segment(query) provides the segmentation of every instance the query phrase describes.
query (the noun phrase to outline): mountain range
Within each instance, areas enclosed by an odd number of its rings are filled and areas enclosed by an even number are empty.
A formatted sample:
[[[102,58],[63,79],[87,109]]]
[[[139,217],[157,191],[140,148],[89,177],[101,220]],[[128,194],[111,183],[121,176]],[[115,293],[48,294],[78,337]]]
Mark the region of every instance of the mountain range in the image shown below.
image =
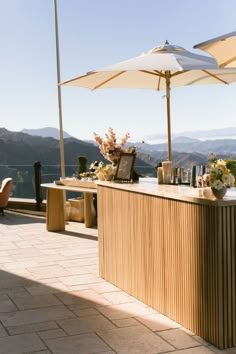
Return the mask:
[[[26,132],[16,132],[10,131],[4,128],[0,128],[0,180],[11,175],[14,181],[13,197],[20,198],[34,198],[35,194],[34,179],[34,170],[35,162],[40,162],[41,166],[41,171],[42,183],[52,182],[60,177],[60,146],[58,138],[48,136],[43,138],[40,134],[47,134],[52,133],[58,135],[58,129],[49,130],[46,128],[40,131],[34,130],[31,135],[31,129]],[[215,152],[219,158],[227,158],[236,159],[236,140],[232,139],[220,139],[203,141],[187,137],[179,137],[172,140],[172,162],[173,166],[178,167],[190,168],[194,165],[203,165],[207,164],[207,156],[209,152]],[[78,164],[78,156],[85,156],[87,159],[87,170],[92,162],[97,161],[103,161],[108,164],[101,154],[97,145],[92,141],[84,141],[68,136],[64,140],[64,148],[66,176],[71,176],[77,172]],[[137,149],[137,157],[135,163],[135,171],[141,175],[156,176],[156,168],[163,161],[167,159],[167,144],[158,144],[136,143],[133,142],[129,145],[135,145]]]
[[[1,165],[31,165],[33,166],[36,161],[40,161],[42,165],[60,165],[60,151],[59,140],[51,137],[43,137],[36,135],[32,135],[21,132],[13,132],[4,128],[0,128],[0,157]],[[91,143],[71,137],[64,139],[64,152],[66,165],[77,165],[79,156],[86,156],[87,160],[88,166],[94,161],[105,161],[100,152],[98,147]],[[137,157],[136,163],[143,168],[150,167],[150,164],[138,158]]]
[[[32,164],[36,161],[40,161],[44,165],[60,165],[60,149],[58,137],[60,132],[56,128],[26,129],[20,132],[12,132],[4,128],[0,128],[0,156],[2,165],[11,164]],[[229,139],[201,140],[184,136],[180,136],[172,139],[172,145],[173,165],[180,167],[191,167],[192,165],[207,164],[207,156],[209,152],[215,152],[219,157],[236,158],[236,139]],[[89,164],[94,161],[104,161],[98,147],[91,141],[83,141],[72,137],[65,131],[64,136],[65,163],[68,165],[76,165],[78,156],[86,156]],[[167,143],[158,144],[138,143],[131,142],[130,145],[136,145],[138,153],[137,164],[143,167],[155,167],[162,161],[167,160]],[[217,129],[216,133],[219,133]]]
[[[184,137],[200,139],[201,140],[211,139],[222,138],[222,139],[229,138],[235,138],[236,136],[236,127],[228,127],[226,128],[206,130],[187,131],[179,133],[172,133],[172,139],[173,139],[184,136]],[[154,135],[149,135],[145,137],[145,140],[153,141],[163,139],[161,140],[166,139],[166,135],[162,134],[152,134]]]

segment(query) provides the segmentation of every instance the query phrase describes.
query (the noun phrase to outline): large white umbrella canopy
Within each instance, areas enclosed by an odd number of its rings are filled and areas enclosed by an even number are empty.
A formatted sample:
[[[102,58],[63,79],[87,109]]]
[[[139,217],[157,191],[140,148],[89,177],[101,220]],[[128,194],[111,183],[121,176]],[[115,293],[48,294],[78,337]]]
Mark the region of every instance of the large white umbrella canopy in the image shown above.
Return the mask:
[[[194,48],[196,49],[200,49],[206,52],[215,58],[215,59],[220,67],[225,68],[236,68],[236,31],[230,33],[219,36],[201,43],[195,45]]]
[[[61,85],[68,85],[84,87],[92,90],[104,88],[130,88],[153,89],[157,91],[166,90],[167,118],[168,150],[168,160],[172,161],[171,140],[170,98],[170,87],[203,84],[227,84],[236,80],[236,70],[220,69],[213,58],[192,53],[179,46],[171,45],[166,41],[164,45],[155,48],[146,53],[141,54],[140,56],[89,72],[85,75],[63,82]]]

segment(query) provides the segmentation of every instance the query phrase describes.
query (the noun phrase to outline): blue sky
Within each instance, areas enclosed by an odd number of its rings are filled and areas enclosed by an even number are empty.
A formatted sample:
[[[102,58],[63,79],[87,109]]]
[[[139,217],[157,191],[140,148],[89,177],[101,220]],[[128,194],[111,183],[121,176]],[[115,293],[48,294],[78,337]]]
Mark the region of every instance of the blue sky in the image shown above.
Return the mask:
[[[107,0],[58,0],[58,15],[60,44],[61,82],[83,74],[91,70],[131,58],[162,44],[168,39],[169,43],[181,46],[191,51],[194,44],[235,30],[235,22],[236,4],[235,0],[226,0],[222,3],[214,0],[200,0],[196,1],[182,0],[121,0],[117,1]],[[1,102],[0,106],[1,126],[13,131],[19,131],[25,128],[59,127],[57,92],[54,15],[54,0],[0,0],[0,41],[1,45],[0,68],[0,92]],[[131,135],[131,140],[147,140],[151,134],[166,134],[166,105],[164,93],[147,90],[108,89],[93,91],[76,87],[62,87],[63,129],[79,139],[93,139],[93,131],[102,135],[112,126],[119,136],[128,131]],[[236,126],[235,120],[236,104],[236,82],[228,86],[214,85],[176,88],[171,90],[171,111],[172,133],[177,132],[214,129]],[[203,54],[200,50],[195,53]]]

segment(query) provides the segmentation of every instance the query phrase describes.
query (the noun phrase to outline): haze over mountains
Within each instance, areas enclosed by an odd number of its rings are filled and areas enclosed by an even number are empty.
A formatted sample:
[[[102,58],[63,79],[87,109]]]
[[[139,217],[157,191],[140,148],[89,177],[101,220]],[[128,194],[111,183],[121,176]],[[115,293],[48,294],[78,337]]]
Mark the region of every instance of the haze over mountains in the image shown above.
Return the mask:
[[[197,139],[203,140],[212,139],[216,139],[221,138],[219,139],[232,138],[230,139],[236,138],[236,127],[230,127],[226,128],[218,129],[207,130],[189,131],[178,133],[172,133],[172,139],[178,138],[179,137],[183,137]],[[146,140],[155,142],[156,141],[165,139],[166,141],[166,135],[162,134],[152,134],[154,135],[149,135],[145,137]]]
[[[33,166],[36,161],[40,161],[42,165],[60,165],[60,152],[59,140],[51,137],[44,137],[27,134],[23,132],[12,132],[4,128],[0,128],[0,166],[13,165],[29,165]],[[79,156],[86,156],[88,168],[93,161],[105,161],[100,152],[98,146],[72,137],[67,137],[64,141],[65,165],[77,165]],[[150,167],[150,164],[138,158],[137,157],[137,162],[142,168]]]
[[[52,127],[43,127],[45,128],[31,129],[24,129],[20,132],[25,133],[34,136],[49,137],[56,138],[54,139],[59,139],[60,137],[60,133],[59,129]],[[63,134],[64,138],[72,138],[72,136],[68,134],[68,133],[64,131]]]
[[[0,152],[1,164],[32,164],[36,161],[41,161],[42,164],[53,165],[60,164],[59,141],[59,132],[57,128],[25,129],[21,132],[11,132],[4,128],[0,128]],[[226,139],[204,140],[183,136],[172,138],[172,158],[174,166],[183,167],[191,167],[192,165],[207,164],[207,155],[211,152],[217,153],[218,157],[236,158],[236,139]],[[65,161],[66,164],[76,165],[79,154],[88,158],[88,163],[98,160],[99,161],[104,160],[100,154],[98,146],[92,141],[83,141],[72,137],[66,132],[64,133]],[[137,146],[138,158],[136,163],[143,166],[154,166],[167,159],[167,143],[155,144],[132,142],[129,144]],[[230,134],[228,128],[225,128],[226,134]],[[219,135],[219,130],[215,130],[216,135]],[[208,133],[213,137],[213,130]],[[232,132],[236,128],[229,128]],[[224,128],[220,131],[223,135]]]
[[[236,153],[236,139],[229,138],[235,135],[236,138],[236,128],[225,128],[223,129],[219,129],[203,131],[189,132],[181,133],[172,135],[172,150],[178,152],[199,153],[203,154],[207,154],[210,152],[214,152],[217,154],[231,154]],[[59,130],[56,128],[48,127],[38,129],[23,129],[22,132],[26,133],[33,136],[50,137],[57,139],[59,139]],[[139,151],[152,154],[156,152],[165,151],[167,150],[167,143],[158,143],[154,144],[146,143],[132,142],[131,145],[135,144],[138,147]],[[74,138],[64,131],[64,139]],[[152,138],[160,139],[164,135],[153,135]],[[94,141],[86,141],[86,142],[94,144]],[[212,138],[217,137],[214,139]]]
[[[236,139],[236,127],[231,127],[227,128],[207,130],[189,131],[178,133],[172,133],[172,140],[177,141],[177,140],[181,141],[191,139],[198,141],[206,140],[211,139],[209,140],[216,139]],[[35,136],[47,137],[51,137],[59,140],[59,129],[52,127],[43,127],[45,128],[31,129],[23,129],[21,132],[29,134]],[[166,141],[166,135],[162,134],[152,134],[154,135],[149,135],[143,138],[150,144],[153,145],[157,145],[157,141]],[[65,131],[63,132],[64,138],[68,138],[73,137]],[[153,141],[153,144],[148,142]]]

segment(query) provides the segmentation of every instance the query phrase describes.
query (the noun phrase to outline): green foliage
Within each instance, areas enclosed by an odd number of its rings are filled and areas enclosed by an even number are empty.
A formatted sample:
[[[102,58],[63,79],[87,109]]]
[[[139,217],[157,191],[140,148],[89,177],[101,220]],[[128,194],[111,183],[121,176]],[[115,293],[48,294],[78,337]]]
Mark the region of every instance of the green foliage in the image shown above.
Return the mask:
[[[82,173],[86,172],[87,170],[87,158],[84,156],[79,156],[78,159],[78,168],[77,172],[78,176]]]
[[[225,160],[226,162],[226,166],[231,172],[235,178],[235,181],[236,181],[236,160],[231,159],[227,159]],[[236,186],[236,182],[235,182],[235,186]]]

